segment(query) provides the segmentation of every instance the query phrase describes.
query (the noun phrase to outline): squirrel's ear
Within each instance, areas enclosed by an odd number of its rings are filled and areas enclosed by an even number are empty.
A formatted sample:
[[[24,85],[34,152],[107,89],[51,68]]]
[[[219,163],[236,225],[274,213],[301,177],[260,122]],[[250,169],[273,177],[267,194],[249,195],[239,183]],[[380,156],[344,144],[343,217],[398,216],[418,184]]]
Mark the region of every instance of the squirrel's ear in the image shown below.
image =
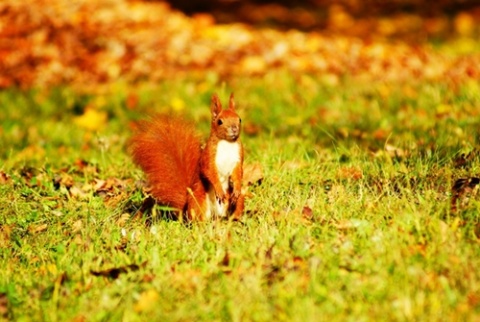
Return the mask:
[[[222,108],[221,103],[217,94],[215,92],[212,96],[211,103],[211,111],[213,118],[217,118],[216,117],[222,110]]]
[[[230,96],[229,103],[229,109],[234,110],[235,110],[234,94],[233,91]]]

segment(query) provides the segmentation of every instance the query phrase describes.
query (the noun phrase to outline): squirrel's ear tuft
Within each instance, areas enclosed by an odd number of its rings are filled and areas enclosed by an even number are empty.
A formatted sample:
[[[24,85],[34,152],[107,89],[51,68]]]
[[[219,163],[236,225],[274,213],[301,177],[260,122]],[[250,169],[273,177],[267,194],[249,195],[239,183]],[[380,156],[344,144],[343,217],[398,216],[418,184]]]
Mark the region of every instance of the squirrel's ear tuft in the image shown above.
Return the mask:
[[[233,91],[230,96],[229,103],[229,109],[234,110],[235,110],[234,94]]]
[[[218,114],[222,111],[222,106],[218,96],[215,92],[212,96],[211,103],[211,109],[212,117],[215,118],[219,115]]]

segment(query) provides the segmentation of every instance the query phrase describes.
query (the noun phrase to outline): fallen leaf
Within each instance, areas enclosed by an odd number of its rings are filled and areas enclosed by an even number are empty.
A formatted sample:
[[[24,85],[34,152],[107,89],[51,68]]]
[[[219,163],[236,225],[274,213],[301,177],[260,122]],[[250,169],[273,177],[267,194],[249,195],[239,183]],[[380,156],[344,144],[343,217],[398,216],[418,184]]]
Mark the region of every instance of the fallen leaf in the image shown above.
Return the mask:
[[[128,213],[124,213],[117,219],[116,224],[121,227],[122,227],[130,220],[131,220],[132,215]]]
[[[75,166],[82,174],[87,175],[91,175],[93,176],[98,174],[99,172],[99,170],[97,166],[85,160],[81,159],[77,159],[74,163]]]
[[[48,226],[48,224],[42,224],[38,225],[32,225],[28,227],[28,231],[33,234],[39,233],[44,231],[47,230]]]
[[[80,232],[83,227],[83,222],[80,218],[79,220],[75,221],[73,225],[72,226],[72,232],[75,233]]]
[[[126,236],[122,236],[120,243],[115,246],[115,249],[123,252],[127,249],[128,243],[128,238]]]
[[[105,180],[99,179],[94,179],[93,190],[97,193],[114,193],[116,189],[124,188],[125,184],[122,180],[115,178],[109,178]]]
[[[9,247],[11,240],[11,236],[13,229],[12,225],[8,225],[2,224],[4,225],[0,225],[0,248],[5,248]]]
[[[157,303],[159,296],[158,292],[153,289],[148,290],[141,293],[139,298],[135,304],[134,305],[134,310],[137,312],[143,312],[148,311],[154,308],[155,307],[157,307]]]
[[[74,185],[74,181],[72,176],[66,173],[63,172],[57,175],[53,178],[53,182],[55,189],[59,189],[61,187],[70,188]]]
[[[467,299],[469,304],[472,308],[479,307],[480,305],[480,294],[471,292],[467,295]]]
[[[2,318],[2,320],[9,321],[8,317],[9,315],[9,301],[8,297],[6,293],[0,293],[0,318]]]
[[[20,175],[27,181],[29,181],[39,173],[39,170],[35,168],[27,166],[24,166],[20,171]]]
[[[94,179],[94,188],[93,186],[94,191],[98,192],[101,191],[107,191],[108,189],[109,188],[105,189],[106,181],[104,180],[98,179]]]
[[[230,256],[228,251],[226,251],[224,256],[222,260],[219,264],[221,266],[228,267],[230,263]]]
[[[363,178],[363,171],[357,167],[351,166],[347,167],[341,167],[337,172],[337,176],[342,179],[349,179],[358,180]]]
[[[302,214],[304,219],[311,220],[313,219],[313,211],[310,207],[306,206],[304,206],[302,210]]]
[[[69,190],[70,195],[75,198],[82,200],[89,198],[87,197],[89,196],[87,192],[80,187],[76,185],[73,185]]]
[[[255,163],[251,164],[246,164],[244,167],[243,182],[244,186],[246,186],[256,184],[260,184],[263,180],[263,172],[262,167],[260,163]]]
[[[467,154],[463,153],[458,156],[454,158],[453,163],[454,161],[454,167],[457,168],[469,168],[471,164],[475,159],[475,158],[477,155],[478,154],[477,151],[473,151]]]
[[[445,55],[431,46],[429,39],[442,39],[454,35],[475,48],[475,37],[479,29],[479,15],[468,11],[473,1],[462,11],[451,15],[439,14],[424,16],[426,5],[413,5],[412,11],[398,10],[401,5],[383,1],[376,3],[373,17],[369,6],[337,4],[331,1],[311,1],[292,10],[278,3],[261,4],[248,1],[225,1],[214,3],[217,16],[231,22],[243,21],[259,25],[281,25],[281,29],[265,28],[253,28],[247,24],[231,23],[215,23],[215,14],[199,14],[188,16],[160,1],[131,1],[85,0],[72,7],[67,0],[33,1],[3,0],[0,19],[8,28],[0,29],[0,38],[9,40],[2,50],[4,72],[0,74],[0,88],[12,86],[24,88],[65,84],[78,84],[91,91],[98,91],[99,85],[122,79],[133,83],[145,79],[156,81],[194,73],[213,73],[221,75],[237,75],[266,74],[276,69],[302,74],[320,75],[326,84],[336,85],[343,74],[368,80],[375,79],[400,81],[411,79],[440,79],[464,77],[466,73],[478,78],[480,74],[478,55]],[[90,131],[103,127],[98,117],[85,115],[86,121],[77,121]],[[125,105],[130,109],[138,105],[135,95],[130,94]],[[439,11],[445,10],[446,1],[443,6]]]
[[[91,131],[96,131],[102,128],[106,124],[107,120],[107,113],[104,111],[100,111],[93,107],[87,107],[82,115],[77,117],[74,121],[77,125]]]
[[[0,184],[5,184],[9,182],[10,182],[11,179],[9,175],[2,171],[0,171]]]
[[[75,166],[81,170],[90,164],[88,161],[81,159],[77,159],[74,163]]]
[[[407,156],[407,155],[406,151],[402,149],[389,144],[386,144],[384,148],[386,153],[391,157],[395,157],[398,158]]]

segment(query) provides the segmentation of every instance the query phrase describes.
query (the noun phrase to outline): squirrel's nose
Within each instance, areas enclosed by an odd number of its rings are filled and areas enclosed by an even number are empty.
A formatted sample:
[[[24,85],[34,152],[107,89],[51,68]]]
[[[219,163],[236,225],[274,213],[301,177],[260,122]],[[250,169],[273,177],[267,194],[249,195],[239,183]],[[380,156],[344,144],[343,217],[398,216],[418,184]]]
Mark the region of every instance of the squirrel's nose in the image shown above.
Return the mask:
[[[229,128],[228,134],[232,139],[236,139],[239,135],[239,131],[241,129],[237,126],[233,126]]]

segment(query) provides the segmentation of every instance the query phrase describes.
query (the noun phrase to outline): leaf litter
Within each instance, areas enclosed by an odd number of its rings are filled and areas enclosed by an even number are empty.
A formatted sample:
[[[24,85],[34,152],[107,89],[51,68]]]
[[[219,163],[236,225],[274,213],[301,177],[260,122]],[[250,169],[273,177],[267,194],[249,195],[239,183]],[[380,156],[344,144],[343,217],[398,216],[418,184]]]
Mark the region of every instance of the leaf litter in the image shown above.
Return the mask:
[[[439,54],[427,44],[408,45],[408,37],[403,37],[404,41],[389,41],[384,38],[391,31],[410,30],[411,39],[418,39],[418,32],[430,29],[429,20],[406,15],[403,19],[356,21],[340,6],[331,6],[328,29],[305,32],[292,29],[286,32],[267,28],[255,29],[245,24],[216,24],[214,18],[208,14],[188,17],[162,2],[154,2],[79,0],[74,5],[68,0],[36,0],[25,2],[6,0],[0,4],[0,16],[5,25],[0,30],[0,38],[5,39],[0,54],[0,88],[18,86],[23,88],[48,86],[69,83],[92,89],[99,85],[122,79],[128,81],[169,79],[181,75],[204,74],[206,70],[225,76],[234,75],[264,75],[274,70],[283,69],[293,73],[309,73],[325,77],[339,78],[348,75],[364,79],[395,80],[419,79],[434,80],[480,79],[480,57],[474,54],[455,57]],[[465,39],[473,39],[476,35],[479,16],[469,12],[460,12],[455,19],[455,31]],[[103,112],[94,109],[78,118],[78,122],[88,127],[98,128],[105,120]],[[452,29],[444,28],[441,32],[446,33]],[[92,117],[96,122],[84,122]],[[130,100],[129,106],[135,106],[135,102]],[[411,24],[420,26],[408,29]]]

